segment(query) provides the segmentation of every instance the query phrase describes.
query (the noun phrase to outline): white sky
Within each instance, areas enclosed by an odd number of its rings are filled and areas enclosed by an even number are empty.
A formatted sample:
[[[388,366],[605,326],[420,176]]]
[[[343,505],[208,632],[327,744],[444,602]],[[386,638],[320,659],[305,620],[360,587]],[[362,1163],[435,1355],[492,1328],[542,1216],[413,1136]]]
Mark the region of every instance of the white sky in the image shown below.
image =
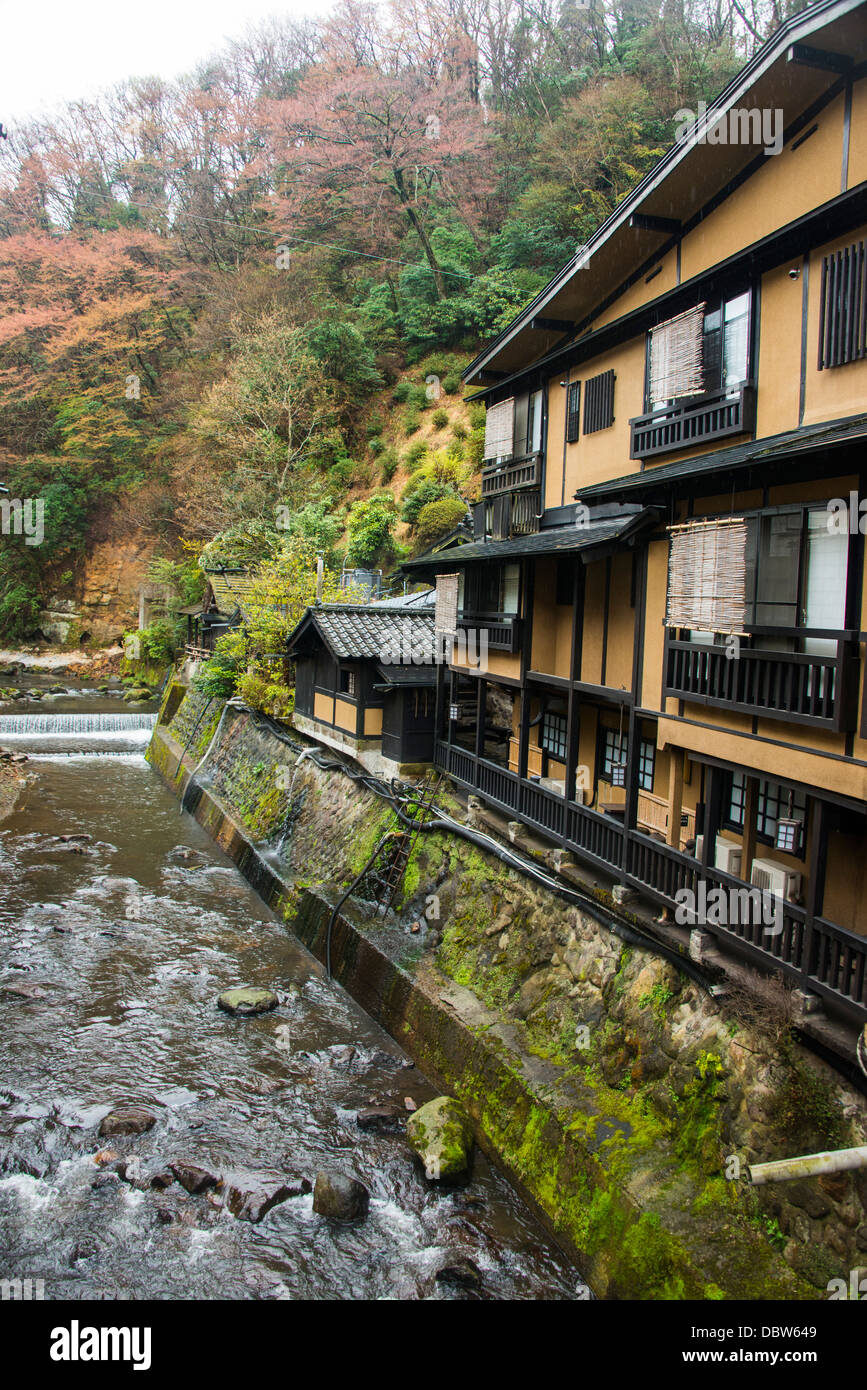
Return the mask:
[[[221,47],[225,39],[241,36],[247,28],[275,14],[295,18],[316,17],[331,8],[330,0],[0,0],[0,121],[8,131],[28,117],[49,110],[66,100],[93,95],[126,77],[156,75],[169,79],[188,71]]]

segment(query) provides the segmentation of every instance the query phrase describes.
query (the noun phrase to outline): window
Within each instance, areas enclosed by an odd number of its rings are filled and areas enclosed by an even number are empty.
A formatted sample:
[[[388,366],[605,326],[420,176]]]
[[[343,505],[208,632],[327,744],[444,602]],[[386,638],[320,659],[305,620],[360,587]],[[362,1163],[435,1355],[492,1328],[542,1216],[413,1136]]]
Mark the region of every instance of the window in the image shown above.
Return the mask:
[[[568,388],[566,434],[567,443],[575,443],[579,437],[580,407],[581,385],[580,381],[569,384]]]
[[[489,407],[486,414],[484,462],[505,461],[539,452],[541,447],[544,401],[543,393],[540,389],[517,397],[513,397]]]
[[[758,784],[756,819],[756,833],[758,838],[770,844],[775,844],[778,819],[789,814],[789,799],[791,795],[792,814],[805,824],[807,810],[806,793],[786,787],[779,783],[763,779]],[[746,789],[746,773],[734,772],[731,777],[727,823],[730,827],[742,831],[745,823]],[[802,856],[804,851],[803,837],[795,852]]]
[[[655,759],[655,744],[649,740],[642,739],[640,743],[639,762],[639,786],[643,789],[652,792],[653,788]]]
[[[820,297],[818,369],[838,366],[867,357],[867,256],[865,242],[861,241],[823,258]]]
[[[585,384],[584,423],[584,435],[612,426],[614,420],[614,390],[615,374],[612,369],[589,379]]]
[[[516,564],[506,565],[489,564],[467,571],[463,591],[462,609],[464,616],[483,615],[518,615],[519,605],[520,565]]]
[[[790,508],[738,518],[708,518],[671,527],[666,625],[699,633],[743,633],[748,627],[798,629],[842,630],[845,626],[849,535],[829,532],[826,507]],[[803,638],[804,650],[812,654],[833,654],[835,638]],[[780,643],[792,640],[785,636],[768,633],[753,637],[753,646],[780,650]]]
[[[567,718],[563,713],[546,712],[543,717],[540,742],[543,749],[558,760],[565,762],[566,754]]]
[[[648,372],[647,409],[653,410],[669,407],[677,402],[706,393],[726,392],[735,394],[739,386],[749,378],[751,322],[751,292],[747,290],[737,295],[701,304],[654,328],[648,335]]]
[[[358,676],[356,672],[341,667],[340,674],[340,692],[353,698],[357,698],[358,688]]]
[[[611,781],[614,765],[626,763],[628,756],[628,735],[615,729],[605,728],[603,734],[602,763],[600,777]],[[639,788],[652,792],[653,787],[655,760],[655,744],[650,740],[641,738],[639,749]]]

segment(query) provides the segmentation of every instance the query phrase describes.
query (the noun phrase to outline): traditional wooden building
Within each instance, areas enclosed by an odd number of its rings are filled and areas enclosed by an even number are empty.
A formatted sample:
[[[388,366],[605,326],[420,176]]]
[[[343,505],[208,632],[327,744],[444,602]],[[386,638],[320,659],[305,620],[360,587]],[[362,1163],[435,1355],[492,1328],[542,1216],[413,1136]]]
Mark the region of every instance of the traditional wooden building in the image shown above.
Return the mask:
[[[864,675],[867,466],[867,6],[854,0],[824,0],[785,22],[718,100],[687,129],[671,127],[676,143],[536,300],[474,360],[464,377],[488,408],[485,458],[472,543],[409,563],[406,571],[440,585],[443,628],[487,634],[483,660],[460,644],[439,672],[435,761],[462,786],[671,912],[714,887],[728,894],[753,886],[773,896],[775,923],[694,918],[724,949],[796,980],[808,995],[854,1021],[867,1019],[867,689]]]
[[[333,747],[350,753],[371,771],[381,775],[408,775],[432,762],[435,702],[433,594],[429,592],[365,605],[323,604],[308,609],[288,639],[287,652],[295,667],[295,710],[293,722],[300,730]]]

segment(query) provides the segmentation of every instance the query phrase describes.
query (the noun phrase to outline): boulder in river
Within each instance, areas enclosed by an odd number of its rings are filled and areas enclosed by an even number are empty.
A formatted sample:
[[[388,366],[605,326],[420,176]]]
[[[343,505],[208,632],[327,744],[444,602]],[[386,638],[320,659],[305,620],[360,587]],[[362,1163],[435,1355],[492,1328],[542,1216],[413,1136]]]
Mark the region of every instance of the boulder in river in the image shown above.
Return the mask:
[[[222,992],[217,1001],[219,1008],[235,1016],[250,1016],[268,1012],[276,1007],[279,1001],[277,995],[268,989],[253,987],[235,987]]]
[[[480,1271],[473,1261],[465,1257],[457,1257],[451,1259],[437,1271],[435,1278],[438,1283],[457,1288],[475,1291],[480,1291],[482,1286],[482,1280]]]
[[[103,1118],[99,1127],[99,1135],[105,1137],[116,1137],[141,1134],[151,1129],[156,1122],[156,1117],[140,1105],[129,1105],[116,1108]]]
[[[405,1109],[395,1104],[387,1103],[365,1107],[357,1112],[356,1123],[360,1129],[377,1133],[392,1133],[403,1130],[407,1116]]]
[[[468,1119],[462,1107],[452,1098],[444,1096],[428,1102],[412,1113],[407,1122],[407,1137],[411,1146],[423,1162],[427,1178],[436,1180],[459,1176],[468,1168],[473,1142],[473,1133]]]
[[[362,1220],[366,1217],[369,1205],[369,1193],[367,1188],[357,1180],[338,1173],[318,1172],[315,1180],[313,1207],[314,1212],[331,1220],[348,1223]]]
[[[275,1206],[290,1198],[311,1192],[310,1180],[291,1178],[280,1172],[269,1170],[249,1173],[232,1173],[225,1176],[223,1189],[225,1205],[239,1219],[257,1223]]]
[[[191,1163],[181,1161],[170,1165],[171,1172],[184,1189],[191,1194],[197,1194],[217,1186],[219,1180],[218,1176],[201,1167]]]

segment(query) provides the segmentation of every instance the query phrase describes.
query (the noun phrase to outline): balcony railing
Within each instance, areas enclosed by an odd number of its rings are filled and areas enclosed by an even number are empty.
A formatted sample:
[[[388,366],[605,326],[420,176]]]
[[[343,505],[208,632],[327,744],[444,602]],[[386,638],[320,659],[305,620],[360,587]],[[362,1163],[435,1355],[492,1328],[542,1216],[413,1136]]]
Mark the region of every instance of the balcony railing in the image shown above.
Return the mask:
[[[486,464],[482,470],[482,497],[494,496],[521,487],[538,486],[541,480],[541,453],[537,453],[496,464]]]
[[[734,393],[726,391],[714,392],[681,404],[649,413],[631,420],[631,457],[643,459],[692,445],[708,442],[734,435],[752,432],[755,428],[756,406],[756,387],[751,383],[743,383]]]
[[[480,639],[479,634],[486,632],[488,649],[513,653],[519,649],[521,632],[521,620],[516,616],[501,614],[472,614],[464,613],[458,620],[458,628],[476,633],[476,649],[478,650]]]
[[[638,830],[625,827],[620,819],[573,802],[465,749],[438,739],[435,749],[435,765],[502,811],[521,820],[593,866],[603,870],[668,908],[677,908],[677,893],[685,888],[696,894],[702,878],[709,886],[742,893],[750,885]],[[706,925],[728,948],[750,960],[776,969],[823,997],[836,1011],[863,1024],[867,1019],[867,938],[819,916],[811,918],[805,907],[781,900],[771,930],[754,898],[751,912],[743,913],[745,920]]]
[[[853,643],[854,633],[774,628],[758,628],[753,635],[824,638],[835,640],[836,651],[826,655],[787,651],[767,651],[746,646],[743,640],[733,655],[728,655],[726,647],[679,641],[666,634],[665,673],[665,695],[718,707],[729,707],[770,718],[825,727],[844,733],[855,729],[858,659]]]
[[[501,540],[510,539],[516,536],[537,533],[540,528],[541,495],[538,490],[502,494],[485,503],[486,507],[486,533],[491,540]]]

